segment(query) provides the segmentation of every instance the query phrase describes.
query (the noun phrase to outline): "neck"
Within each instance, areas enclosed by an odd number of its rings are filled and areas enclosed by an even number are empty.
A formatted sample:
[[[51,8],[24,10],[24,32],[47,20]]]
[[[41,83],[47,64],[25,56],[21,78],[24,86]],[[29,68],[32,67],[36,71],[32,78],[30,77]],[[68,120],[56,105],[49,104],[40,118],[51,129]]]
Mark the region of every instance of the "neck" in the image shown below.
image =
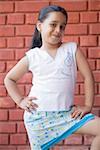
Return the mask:
[[[59,43],[57,44],[43,44],[41,47],[41,49],[51,50],[55,50],[63,43]]]

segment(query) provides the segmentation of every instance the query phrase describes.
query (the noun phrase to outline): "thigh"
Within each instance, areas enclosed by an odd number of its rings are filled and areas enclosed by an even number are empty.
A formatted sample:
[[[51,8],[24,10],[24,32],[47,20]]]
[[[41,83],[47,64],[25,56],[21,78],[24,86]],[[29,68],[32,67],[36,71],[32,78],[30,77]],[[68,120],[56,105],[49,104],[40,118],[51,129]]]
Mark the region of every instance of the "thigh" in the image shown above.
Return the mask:
[[[84,125],[75,132],[75,133],[82,134],[86,134],[95,135],[93,136],[98,135],[100,136],[100,118],[96,116],[95,117],[93,120],[91,120]]]

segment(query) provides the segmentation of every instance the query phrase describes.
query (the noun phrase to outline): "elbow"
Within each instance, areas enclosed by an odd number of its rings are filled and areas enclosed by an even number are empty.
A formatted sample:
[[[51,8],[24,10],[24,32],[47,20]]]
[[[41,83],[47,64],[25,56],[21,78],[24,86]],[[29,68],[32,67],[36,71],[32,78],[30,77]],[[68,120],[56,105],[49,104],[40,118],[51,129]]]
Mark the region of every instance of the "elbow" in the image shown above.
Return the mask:
[[[12,82],[16,82],[10,78],[8,74],[7,74],[4,79],[4,84],[6,88],[10,86],[8,85]]]
[[[9,79],[7,75],[6,75],[4,79],[4,83],[5,87],[6,87]]]

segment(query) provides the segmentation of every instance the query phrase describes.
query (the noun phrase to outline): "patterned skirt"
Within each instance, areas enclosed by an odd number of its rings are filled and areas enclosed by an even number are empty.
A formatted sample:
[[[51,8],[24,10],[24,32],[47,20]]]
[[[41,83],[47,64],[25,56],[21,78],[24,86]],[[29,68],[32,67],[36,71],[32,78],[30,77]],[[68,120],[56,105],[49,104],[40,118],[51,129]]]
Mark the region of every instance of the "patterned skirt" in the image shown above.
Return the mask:
[[[90,114],[85,115],[82,119],[76,118],[78,119],[73,119],[71,116],[73,109],[69,110],[71,111],[47,111],[49,112],[41,111],[34,111],[31,113],[25,111],[24,116],[24,121],[27,132],[28,135],[31,148],[31,150],[47,150],[52,147],[56,144],[62,140],[63,140],[79,129],[81,127],[87,122],[92,119],[94,119],[94,115],[90,113]]]

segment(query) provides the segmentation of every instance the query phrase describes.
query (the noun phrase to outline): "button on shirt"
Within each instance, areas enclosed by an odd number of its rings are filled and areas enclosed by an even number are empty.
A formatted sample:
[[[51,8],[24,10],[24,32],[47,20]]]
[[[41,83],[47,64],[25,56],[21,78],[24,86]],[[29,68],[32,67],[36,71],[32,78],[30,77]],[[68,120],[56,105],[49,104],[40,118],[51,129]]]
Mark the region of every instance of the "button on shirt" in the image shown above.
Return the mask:
[[[76,64],[75,55],[77,48],[77,47],[76,43],[72,42],[68,43],[63,43],[57,50],[57,52],[55,58],[54,58],[48,54],[49,53],[45,50],[41,50],[41,49],[37,47],[26,52],[26,55],[28,60],[29,70],[32,72],[33,76],[32,82],[33,86],[32,86],[30,91],[29,96],[33,96],[37,97],[37,100],[33,100],[33,102],[38,104],[37,112],[38,111],[60,111],[69,110],[72,105],[73,105],[74,93],[76,77]]]

